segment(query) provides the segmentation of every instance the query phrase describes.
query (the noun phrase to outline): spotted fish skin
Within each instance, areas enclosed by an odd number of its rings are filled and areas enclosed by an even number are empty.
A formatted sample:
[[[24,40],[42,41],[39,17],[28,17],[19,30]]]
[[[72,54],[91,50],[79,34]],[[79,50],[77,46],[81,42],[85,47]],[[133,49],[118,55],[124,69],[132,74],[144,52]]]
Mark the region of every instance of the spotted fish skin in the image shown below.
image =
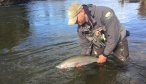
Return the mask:
[[[91,63],[97,62],[97,58],[93,56],[73,56],[69,58],[64,61],[58,65],[56,67],[60,69],[64,69],[68,68],[81,66],[90,64]]]

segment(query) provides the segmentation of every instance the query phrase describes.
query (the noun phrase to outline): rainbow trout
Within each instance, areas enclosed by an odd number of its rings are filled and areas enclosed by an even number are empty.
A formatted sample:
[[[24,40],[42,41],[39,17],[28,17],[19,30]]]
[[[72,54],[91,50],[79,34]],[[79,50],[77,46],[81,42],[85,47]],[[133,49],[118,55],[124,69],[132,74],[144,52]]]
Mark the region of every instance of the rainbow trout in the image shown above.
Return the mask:
[[[87,65],[92,63],[97,62],[97,58],[93,56],[73,56],[69,58],[64,61],[58,65],[56,67],[60,69],[64,69],[74,67],[81,67],[79,66]]]

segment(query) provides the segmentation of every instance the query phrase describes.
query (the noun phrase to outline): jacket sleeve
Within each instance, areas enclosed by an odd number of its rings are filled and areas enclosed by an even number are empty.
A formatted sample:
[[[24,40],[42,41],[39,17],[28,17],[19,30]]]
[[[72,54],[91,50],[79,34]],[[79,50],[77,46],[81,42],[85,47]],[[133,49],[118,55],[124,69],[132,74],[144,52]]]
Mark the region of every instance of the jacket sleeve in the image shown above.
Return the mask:
[[[80,44],[81,50],[81,55],[90,55],[91,51],[91,47],[92,43],[86,39],[86,37],[81,33],[83,32],[78,32]]]
[[[114,11],[112,9],[110,10],[105,10],[103,14],[102,19],[106,29],[106,38],[107,40],[105,44],[106,44],[106,46],[104,50],[104,54],[107,55],[111,54],[112,52],[115,48],[120,38],[120,24],[115,14],[114,15]]]

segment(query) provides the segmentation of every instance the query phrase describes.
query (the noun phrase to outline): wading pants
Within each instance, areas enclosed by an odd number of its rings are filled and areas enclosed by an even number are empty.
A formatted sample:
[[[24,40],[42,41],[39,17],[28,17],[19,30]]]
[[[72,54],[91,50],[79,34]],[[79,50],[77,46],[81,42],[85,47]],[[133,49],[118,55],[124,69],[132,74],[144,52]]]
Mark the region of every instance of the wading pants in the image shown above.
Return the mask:
[[[117,61],[124,64],[127,63],[127,62],[129,55],[128,43],[127,38],[125,38],[121,41],[120,41],[116,47],[113,52],[113,55],[116,60]]]
[[[129,55],[128,43],[127,38],[124,38],[123,40],[118,43],[115,49],[114,49],[112,54],[111,54],[116,62],[119,62],[121,64],[126,64],[128,59]],[[96,55],[97,56],[103,53],[104,49],[102,48],[103,49],[98,49],[94,46],[93,48],[92,55]]]

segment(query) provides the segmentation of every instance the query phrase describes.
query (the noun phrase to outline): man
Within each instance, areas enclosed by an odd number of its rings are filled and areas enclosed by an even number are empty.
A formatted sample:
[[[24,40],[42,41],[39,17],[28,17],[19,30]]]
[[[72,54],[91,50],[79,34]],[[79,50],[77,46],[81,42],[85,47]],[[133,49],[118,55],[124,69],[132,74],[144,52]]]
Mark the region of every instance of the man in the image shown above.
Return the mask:
[[[128,51],[128,43],[126,37],[126,30],[122,27],[113,10],[107,7],[101,6],[96,6],[91,4],[87,5],[82,5],[78,3],[74,3],[69,6],[68,13],[69,20],[68,23],[69,25],[78,24],[78,34],[80,38],[81,54],[84,55],[94,55],[98,56],[97,62],[100,63],[105,63],[107,60],[109,55],[111,54],[121,62],[124,63],[126,62],[129,54]]]

